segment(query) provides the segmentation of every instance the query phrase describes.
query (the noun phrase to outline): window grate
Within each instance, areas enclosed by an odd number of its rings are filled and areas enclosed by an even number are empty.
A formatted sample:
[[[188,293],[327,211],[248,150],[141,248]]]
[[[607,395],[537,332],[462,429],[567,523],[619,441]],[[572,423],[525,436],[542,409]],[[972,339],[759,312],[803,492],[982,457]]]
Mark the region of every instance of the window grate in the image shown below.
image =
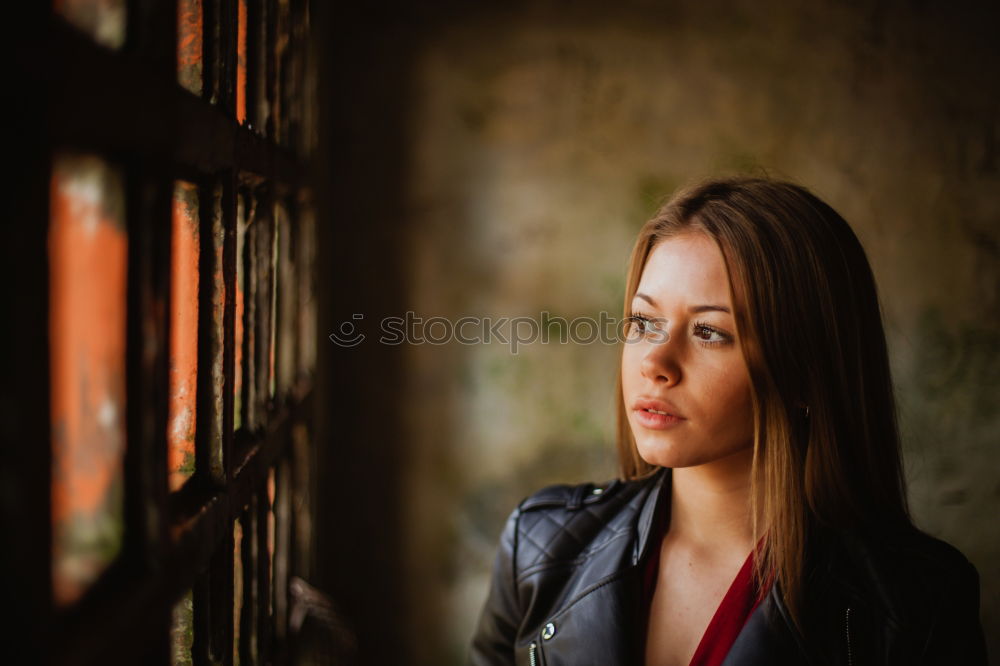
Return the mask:
[[[311,248],[315,224],[303,173],[314,149],[315,130],[303,124],[315,114],[304,106],[314,79],[308,48],[309,8],[307,0],[56,0],[46,9],[34,8],[15,41],[15,83],[27,96],[19,128],[40,147],[20,162],[19,202],[12,216],[21,230],[4,249],[4,265],[17,280],[4,280],[13,320],[19,323],[9,344],[17,351],[1,401],[16,413],[3,427],[12,441],[32,442],[8,457],[3,484],[22,507],[3,502],[3,529],[18,534],[4,576],[24,615],[7,628],[22,635],[7,655],[17,663],[88,664],[289,663],[289,580],[310,577],[308,506],[290,499],[308,486],[314,348],[315,343]],[[86,434],[66,443],[68,414],[86,415]]]

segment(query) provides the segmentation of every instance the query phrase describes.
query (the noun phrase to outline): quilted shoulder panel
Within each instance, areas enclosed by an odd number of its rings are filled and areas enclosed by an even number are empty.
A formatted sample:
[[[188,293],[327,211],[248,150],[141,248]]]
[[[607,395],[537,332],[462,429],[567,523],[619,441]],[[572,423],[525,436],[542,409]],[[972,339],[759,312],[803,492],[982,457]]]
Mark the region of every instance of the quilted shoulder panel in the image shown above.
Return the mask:
[[[640,484],[615,480],[604,484],[555,485],[544,488],[525,499],[519,506],[520,512],[517,529],[517,558],[516,570],[520,577],[545,567],[578,562],[600,546],[634,526],[634,511],[630,511],[630,502],[641,488]]]

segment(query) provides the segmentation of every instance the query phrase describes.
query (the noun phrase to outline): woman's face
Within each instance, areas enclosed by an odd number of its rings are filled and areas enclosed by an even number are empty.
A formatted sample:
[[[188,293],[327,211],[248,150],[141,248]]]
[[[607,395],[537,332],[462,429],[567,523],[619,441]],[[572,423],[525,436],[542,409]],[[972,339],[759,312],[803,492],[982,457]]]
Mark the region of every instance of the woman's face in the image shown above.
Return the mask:
[[[640,456],[648,463],[673,468],[696,466],[722,459],[753,446],[753,421],[749,373],[739,345],[729,292],[729,280],[722,253],[714,241],[702,232],[692,232],[659,242],[650,253],[631,305],[633,315],[639,317],[630,324],[622,358],[622,383],[624,404]]]

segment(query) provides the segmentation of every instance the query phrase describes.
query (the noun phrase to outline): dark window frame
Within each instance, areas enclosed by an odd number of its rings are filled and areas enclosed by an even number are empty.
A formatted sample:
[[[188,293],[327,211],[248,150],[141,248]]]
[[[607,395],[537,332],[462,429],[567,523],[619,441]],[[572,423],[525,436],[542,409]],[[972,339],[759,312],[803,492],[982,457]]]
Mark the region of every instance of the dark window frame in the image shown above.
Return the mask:
[[[97,44],[41,3],[31,8],[15,41],[14,85],[26,94],[21,128],[31,147],[22,161],[13,216],[18,228],[5,250],[5,294],[14,323],[2,399],[14,415],[3,430],[16,446],[6,461],[4,533],[18,535],[4,556],[10,560],[3,576],[22,616],[7,628],[17,637],[8,656],[26,663],[171,663],[170,631],[174,604],[191,588],[194,596],[193,664],[233,663],[233,524],[245,520],[244,542],[243,566],[256,583],[242,590],[261,661],[282,663],[290,660],[287,620],[288,590],[271,617],[267,525],[269,472],[286,481],[278,494],[311,487],[292,443],[294,429],[311,423],[312,383],[310,373],[298,373],[292,387],[279,387],[273,400],[261,403],[260,428],[233,430],[235,399],[230,385],[235,376],[236,196],[250,190],[272,207],[279,198],[288,201],[294,230],[296,208],[309,205],[304,178],[305,149],[274,142],[275,122],[259,119],[253,95],[263,95],[272,110],[282,94],[275,57],[277,0],[247,0],[248,36],[256,29],[264,39],[265,57],[256,51],[262,42],[247,39],[247,125],[236,122],[237,0],[204,0],[203,95],[197,97],[177,84],[177,3],[160,0],[129,1],[125,45],[115,52]],[[65,150],[97,154],[125,172],[128,249],[126,362],[125,541],[119,556],[75,604],[57,609],[52,601],[50,370],[47,339],[49,182],[53,156]],[[174,180],[197,182],[202,196],[200,274],[206,277],[221,268],[226,294],[222,318],[222,378],[210,372],[219,351],[211,347],[213,279],[200,280],[196,473],[176,494],[167,492],[167,435],[171,203]],[[291,529],[288,552],[277,553],[289,575],[309,576],[309,545],[298,542],[295,510],[275,511],[276,530]],[[222,266],[212,246],[212,196],[221,187]],[[308,15],[308,0],[290,2],[290,28],[302,30]],[[244,324],[244,335],[262,336],[267,317]],[[220,414],[211,389],[221,379],[225,387]],[[250,664],[249,640],[240,640],[240,663]],[[220,417],[222,438],[217,447],[208,433]],[[149,318],[162,327],[156,341],[148,339]],[[296,58],[307,58],[307,45],[292,43]],[[299,359],[282,359],[276,346],[275,368]],[[293,255],[312,239],[298,237]],[[279,107],[286,112],[295,100],[285,98]],[[312,279],[295,266],[297,279]],[[266,366],[261,381],[267,395]]]

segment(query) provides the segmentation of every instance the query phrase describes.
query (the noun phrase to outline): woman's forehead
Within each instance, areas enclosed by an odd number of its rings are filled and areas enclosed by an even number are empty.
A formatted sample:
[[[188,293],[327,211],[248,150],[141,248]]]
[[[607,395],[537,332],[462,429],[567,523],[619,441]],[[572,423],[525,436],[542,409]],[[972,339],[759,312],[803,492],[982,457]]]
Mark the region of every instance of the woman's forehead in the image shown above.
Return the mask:
[[[649,297],[654,301],[665,300],[673,302],[716,304],[726,306],[730,305],[729,277],[721,250],[712,238],[702,233],[690,233],[662,240],[655,244],[648,255],[639,283],[637,292]]]

